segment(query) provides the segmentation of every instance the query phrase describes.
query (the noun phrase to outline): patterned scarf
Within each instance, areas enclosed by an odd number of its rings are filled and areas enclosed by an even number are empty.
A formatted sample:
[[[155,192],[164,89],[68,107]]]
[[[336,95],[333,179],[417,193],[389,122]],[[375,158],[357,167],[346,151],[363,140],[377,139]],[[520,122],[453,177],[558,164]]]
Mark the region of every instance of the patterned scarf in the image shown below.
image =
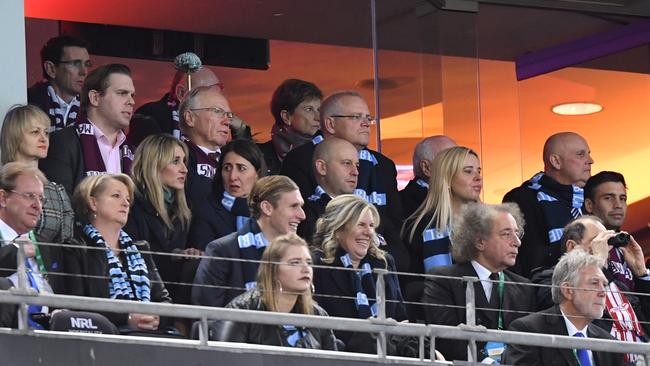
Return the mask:
[[[248,224],[240,230],[239,229],[237,239],[239,247],[240,259],[258,261],[262,259],[261,258],[269,242],[264,236],[256,221],[257,220],[249,220]],[[246,262],[242,262],[242,271],[246,290],[256,287],[256,277],[259,266],[259,262],[244,261]]]
[[[310,332],[309,330],[303,327],[298,327],[291,325],[281,325],[280,329],[287,342],[291,347],[304,348],[309,348],[304,344],[304,340],[309,338]]]
[[[136,300],[144,302],[149,302],[151,298],[151,285],[148,276],[148,268],[143,258],[129,236],[122,229],[120,232],[119,242],[120,250],[125,254],[127,262],[127,271],[126,273],[119,259],[107,245],[104,239],[95,227],[91,224],[87,224],[83,230],[89,239],[98,247],[107,249],[105,251],[108,263],[108,272],[110,279],[108,285],[110,298],[115,299]]]
[[[173,120],[172,129],[172,135],[178,139],[181,139],[180,121],[179,112],[178,107],[179,109],[179,103],[172,97],[170,93],[167,94],[167,100],[166,104],[172,116],[172,122]]]
[[[624,262],[622,254],[618,248],[614,248],[609,251],[607,264],[609,269],[617,282],[622,283],[630,291],[634,291],[635,287],[633,274],[625,262]]]
[[[314,194],[308,197],[308,201],[315,202],[319,201],[320,200],[327,200],[328,203],[331,199],[329,196],[320,185],[317,185]]]
[[[233,196],[224,190],[221,201],[221,205],[228,211],[235,216],[235,221],[237,230],[239,230],[245,226],[250,219],[250,211],[248,207],[246,198],[237,198]]]
[[[80,141],[83,155],[85,172],[85,176],[99,175],[105,173],[106,169],[95,135],[93,126],[88,120],[84,120],[84,122],[78,123],[76,128]],[[131,147],[125,142],[120,146],[121,166],[121,171],[126,174],[130,174],[130,170],[134,157]]]
[[[615,281],[611,281],[609,285],[609,291],[606,292],[606,307],[610,316],[614,321],[611,329],[611,333],[617,340],[633,342],[646,342],[647,338],[626,295],[621,291]],[[639,356],[635,354],[624,354],[624,358],[626,366],[628,362],[634,365]]]
[[[271,138],[274,149],[280,161],[283,161],[288,152],[312,140],[311,136],[306,136],[285,125],[278,125],[277,123],[273,125],[271,133]]]
[[[208,154],[204,153],[199,147],[184,136],[182,136],[181,140],[186,143],[186,144],[190,150],[190,153],[194,153],[196,157],[197,163],[196,167],[198,175],[206,177],[211,179],[215,176],[217,164],[217,160],[209,157]]]
[[[378,312],[378,306],[376,302],[375,281],[372,271],[372,267],[367,256],[359,263],[359,269],[356,271],[345,271],[349,274],[355,294],[355,301],[358,318],[365,319],[376,316]],[[337,260],[335,264],[340,265],[346,268],[353,268],[353,264],[348,253],[341,248],[337,250]]]
[[[563,228],[569,221],[582,215],[581,209],[584,201],[584,194],[583,189],[574,185],[565,185],[558,183],[546,175],[542,171],[531,178],[529,182],[528,188],[537,191],[537,199],[542,208],[548,230],[548,238],[551,246],[558,243],[563,234]]]
[[[435,228],[431,228],[423,231],[422,235],[423,241],[422,251],[423,253],[423,263],[424,273],[427,273],[429,269],[434,267],[452,265],[452,257],[450,251],[451,242],[450,239],[450,231],[446,228],[441,231]]]
[[[51,129],[58,130],[75,123],[79,113],[80,105],[79,97],[75,96],[69,104],[69,108],[59,103],[59,98],[51,85],[48,82],[47,91],[47,111],[51,121]],[[67,111],[67,117],[65,116]]]
[[[417,184],[421,187],[427,189],[429,188],[429,185],[427,181],[421,178],[417,178],[416,180],[416,184]]]

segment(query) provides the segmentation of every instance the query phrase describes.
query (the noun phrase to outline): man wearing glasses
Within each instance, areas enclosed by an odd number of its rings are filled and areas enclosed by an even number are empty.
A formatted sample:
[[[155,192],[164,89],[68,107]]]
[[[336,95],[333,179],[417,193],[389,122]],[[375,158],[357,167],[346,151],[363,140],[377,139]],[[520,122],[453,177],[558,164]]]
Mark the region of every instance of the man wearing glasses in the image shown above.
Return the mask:
[[[189,152],[187,159],[188,176],[185,191],[200,199],[204,199],[210,189],[212,181],[220,154],[220,148],[230,140],[230,127],[231,121],[234,117],[227,100],[220,90],[209,86],[203,86],[192,89],[185,100],[181,104],[179,110],[181,124],[182,140],[187,144]],[[188,195],[188,201],[193,202]]]
[[[325,139],[336,137],[350,142],[358,151],[359,164],[357,185],[354,193],[374,204],[380,213],[381,224],[377,231],[385,237],[386,249],[394,256],[398,271],[406,271],[409,267],[409,256],[399,236],[402,210],[397,188],[396,169],[394,162],[380,153],[367,148],[370,140],[370,127],[375,124],[375,118],[370,115],[368,105],[357,91],[340,91],[329,96],[321,103],[320,120],[320,132],[315,135],[311,144],[305,144],[290,151],[283,162],[280,173],[289,177],[298,185],[305,201],[316,192],[317,184],[312,167],[312,159],[316,144]]]
[[[61,36],[50,39],[43,47],[41,51],[42,71],[44,80],[35,84],[28,89],[28,102],[40,107],[51,118],[51,131],[58,130],[75,123],[79,112],[80,104],[79,96],[88,71],[92,67],[86,43],[82,40],[67,36]]]

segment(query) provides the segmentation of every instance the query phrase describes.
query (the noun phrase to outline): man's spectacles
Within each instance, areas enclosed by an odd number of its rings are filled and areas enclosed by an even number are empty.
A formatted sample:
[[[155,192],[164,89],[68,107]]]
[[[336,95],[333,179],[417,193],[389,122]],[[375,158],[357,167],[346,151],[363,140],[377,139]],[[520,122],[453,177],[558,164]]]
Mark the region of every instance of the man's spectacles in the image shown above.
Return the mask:
[[[86,68],[87,69],[91,68],[93,65],[91,61],[89,60],[83,61],[85,60],[78,59],[74,59],[76,60],[69,60],[59,61],[58,64],[70,65],[75,68],[80,70],[82,66]]]
[[[368,122],[370,125],[374,125],[376,123],[376,119],[370,115],[369,114],[363,115],[365,114],[356,113],[358,114],[346,115],[333,115],[329,117],[338,118],[347,118],[357,123],[366,122]]]
[[[20,195],[24,198],[31,202],[37,203],[36,202],[38,201],[41,205],[44,205],[47,201],[47,199],[42,195],[30,192],[21,192],[14,190],[10,190],[10,192]]]
[[[225,111],[223,109],[215,107],[207,107],[205,108],[199,108],[189,109],[192,111],[201,111],[203,110],[208,111],[214,114],[217,118],[221,118],[225,117],[231,120],[235,117],[234,113]]]
[[[524,229],[520,229],[515,231],[510,231],[510,230],[499,233],[500,237],[505,240],[512,241],[516,238],[515,237],[521,240],[522,239],[524,235]]]

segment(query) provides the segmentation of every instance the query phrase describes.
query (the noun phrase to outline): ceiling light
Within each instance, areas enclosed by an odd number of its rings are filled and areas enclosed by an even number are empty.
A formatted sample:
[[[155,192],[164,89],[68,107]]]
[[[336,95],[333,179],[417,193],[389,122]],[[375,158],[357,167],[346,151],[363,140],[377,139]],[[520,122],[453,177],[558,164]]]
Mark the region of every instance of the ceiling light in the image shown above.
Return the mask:
[[[554,106],[552,109],[553,112],[560,115],[586,115],[600,112],[604,108],[599,104],[595,103],[581,102],[576,102],[572,103],[565,103]]]

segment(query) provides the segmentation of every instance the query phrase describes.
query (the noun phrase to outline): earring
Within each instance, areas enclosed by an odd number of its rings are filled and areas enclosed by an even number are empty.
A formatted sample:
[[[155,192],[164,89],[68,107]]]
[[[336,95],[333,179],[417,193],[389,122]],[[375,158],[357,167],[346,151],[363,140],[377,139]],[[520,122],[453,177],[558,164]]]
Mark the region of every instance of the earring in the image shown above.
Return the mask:
[[[278,280],[276,280],[277,284],[279,288],[279,292],[282,293],[283,291],[282,285],[280,281]]]
[[[315,287],[313,283],[311,283],[311,293],[314,294],[315,292]]]

